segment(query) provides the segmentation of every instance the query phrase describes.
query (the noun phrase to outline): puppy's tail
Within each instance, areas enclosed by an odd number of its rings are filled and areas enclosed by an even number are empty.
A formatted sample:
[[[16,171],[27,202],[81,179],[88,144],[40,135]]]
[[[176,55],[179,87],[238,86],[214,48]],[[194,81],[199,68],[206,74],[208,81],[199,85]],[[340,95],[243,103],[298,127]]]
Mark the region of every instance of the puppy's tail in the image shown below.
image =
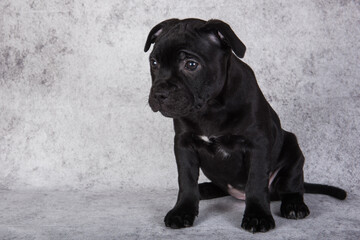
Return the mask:
[[[206,182],[198,185],[200,194],[200,200],[205,200],[222,197],[230,195],[229,194],[229,193],[223,190],[216,185],[211,182]]]
[[[320,184],[308,183],[304,182],[305,193],[314,194],[321,194],[331,196],[337,199],[342,200],[346,199],[347,195],[346,191],[340,188],[332,186],[324,185]],[[229,196],[229,193],[223,190],[216,185],[211,182],[206,182],[198,185],[199,187],[200,196],[200,200],[205,200]]]
[[[331,196],[340,200],[344,200],[347,196],[347,194],[345,190],[332,186],[324,185],[320,184],[306,183],[307,182],[304,183],[305,193],[316,194],[322,194]]]

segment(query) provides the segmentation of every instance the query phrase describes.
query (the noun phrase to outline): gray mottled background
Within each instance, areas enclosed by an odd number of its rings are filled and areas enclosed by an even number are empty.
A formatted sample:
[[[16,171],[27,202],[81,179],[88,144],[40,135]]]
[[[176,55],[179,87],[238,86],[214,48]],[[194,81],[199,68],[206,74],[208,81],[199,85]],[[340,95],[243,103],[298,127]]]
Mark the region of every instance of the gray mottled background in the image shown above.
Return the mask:
[[[176,167],[172,150],[173,137],[172,120],[152,113],[146,101],[150,85],[148,54],[142,51],[149,30],[156,24],[164,19],[193,17],[205,19],[217,18],[228,22],[247,47],[244,61],[252,67],[265,96],[278,113],[285,129],[292,131],[297,135],[306,158],[305,177],[307,181],[334,184],[343,187],[351,193],[359,192],[360,172],[360,150],[359,146],[360,128],[360,0],[246,1],[209,0],[175,1],[110,0],[106,1],[68,0],[64,1],[30,0],[0,0],[0,190],[24,190],[104,191],[112,189],[128,191],[177,189]]]

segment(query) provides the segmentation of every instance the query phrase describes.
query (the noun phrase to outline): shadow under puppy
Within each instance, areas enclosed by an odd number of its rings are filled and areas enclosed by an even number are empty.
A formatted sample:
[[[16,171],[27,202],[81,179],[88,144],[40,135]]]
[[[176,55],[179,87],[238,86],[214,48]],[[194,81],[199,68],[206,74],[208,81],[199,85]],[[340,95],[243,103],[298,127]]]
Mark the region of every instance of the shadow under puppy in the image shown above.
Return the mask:
[[[304,192],[325,194],[344,200],[347,192],[338,188],[324,185],[304,183],[303,172],[304,157],[299,146],[295,135],[282,129],[279,118],[264,97],[257,84],[255,76],[251,68],[240,60],[244,55],[246,48],[228,25],[220,20],[205,21],[198,19],[169,19],[158,24],[149,32],[144,51],[148,51],[152,43],[155,43],[150,58],[152,85],[149,97],[149,104],[154,112],[160,111],[164,116],[173,118],[175,133],[175,141],[174,148],[178,171],[179,191],[177,201],[173,209],[168,212],[164,219],[166,226],[173,228],[191,227],[198,212],[199,199],[209,199],[229,195],[245,200],[246,206],[241,227],[251,232],[266,232],[276,226],[270,210],[270,200],[281,200],[281,216],[294,220],[304,218],[310,213],[303,199]],[[199,168],[212,182],[198,184]]]

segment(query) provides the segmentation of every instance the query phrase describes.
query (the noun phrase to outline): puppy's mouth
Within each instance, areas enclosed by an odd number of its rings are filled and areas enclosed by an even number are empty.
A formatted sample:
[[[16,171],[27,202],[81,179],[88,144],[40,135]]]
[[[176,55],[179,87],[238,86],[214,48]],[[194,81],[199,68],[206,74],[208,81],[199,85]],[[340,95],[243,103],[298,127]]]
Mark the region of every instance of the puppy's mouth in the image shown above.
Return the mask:
[[[167,117],[174,118],[184,117],[191,113],[191,111],[193,108],[193,100],[191,96],[182,91],[164,92],[158,92],[151,90],[149,98],[149,104],[151,108],[155,112],[160,112],[163,116]]]

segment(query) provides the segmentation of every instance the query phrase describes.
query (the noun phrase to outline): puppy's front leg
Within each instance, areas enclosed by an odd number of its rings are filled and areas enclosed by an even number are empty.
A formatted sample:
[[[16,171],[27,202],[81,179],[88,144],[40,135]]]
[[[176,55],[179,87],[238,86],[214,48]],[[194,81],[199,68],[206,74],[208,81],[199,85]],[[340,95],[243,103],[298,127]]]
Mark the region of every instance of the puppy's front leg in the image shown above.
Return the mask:
[[[195,151],[192,146],[192,138],[190,134],[184,134],[180,135],[175,135],[175,155],[177,164],[179,189],[177,201],[173,209],[169,211],[165,217],[164,222],[167,227],[175,228],[179,228],[188,227],[192,226],[195,218],[198,214],[199,194],[198,186],[199,166],[199,162]]]
[[[265,145],[256,147],[252,149],[249,161],[250,165],[246,187],[246,206],[242,223],[241,227],[248,231],[253,233],[258,232],[265,232],[275,227],[275,223],[270,210],[270,201],[268,187],[268,168],[270,161],[270,155],[267,150]]]

